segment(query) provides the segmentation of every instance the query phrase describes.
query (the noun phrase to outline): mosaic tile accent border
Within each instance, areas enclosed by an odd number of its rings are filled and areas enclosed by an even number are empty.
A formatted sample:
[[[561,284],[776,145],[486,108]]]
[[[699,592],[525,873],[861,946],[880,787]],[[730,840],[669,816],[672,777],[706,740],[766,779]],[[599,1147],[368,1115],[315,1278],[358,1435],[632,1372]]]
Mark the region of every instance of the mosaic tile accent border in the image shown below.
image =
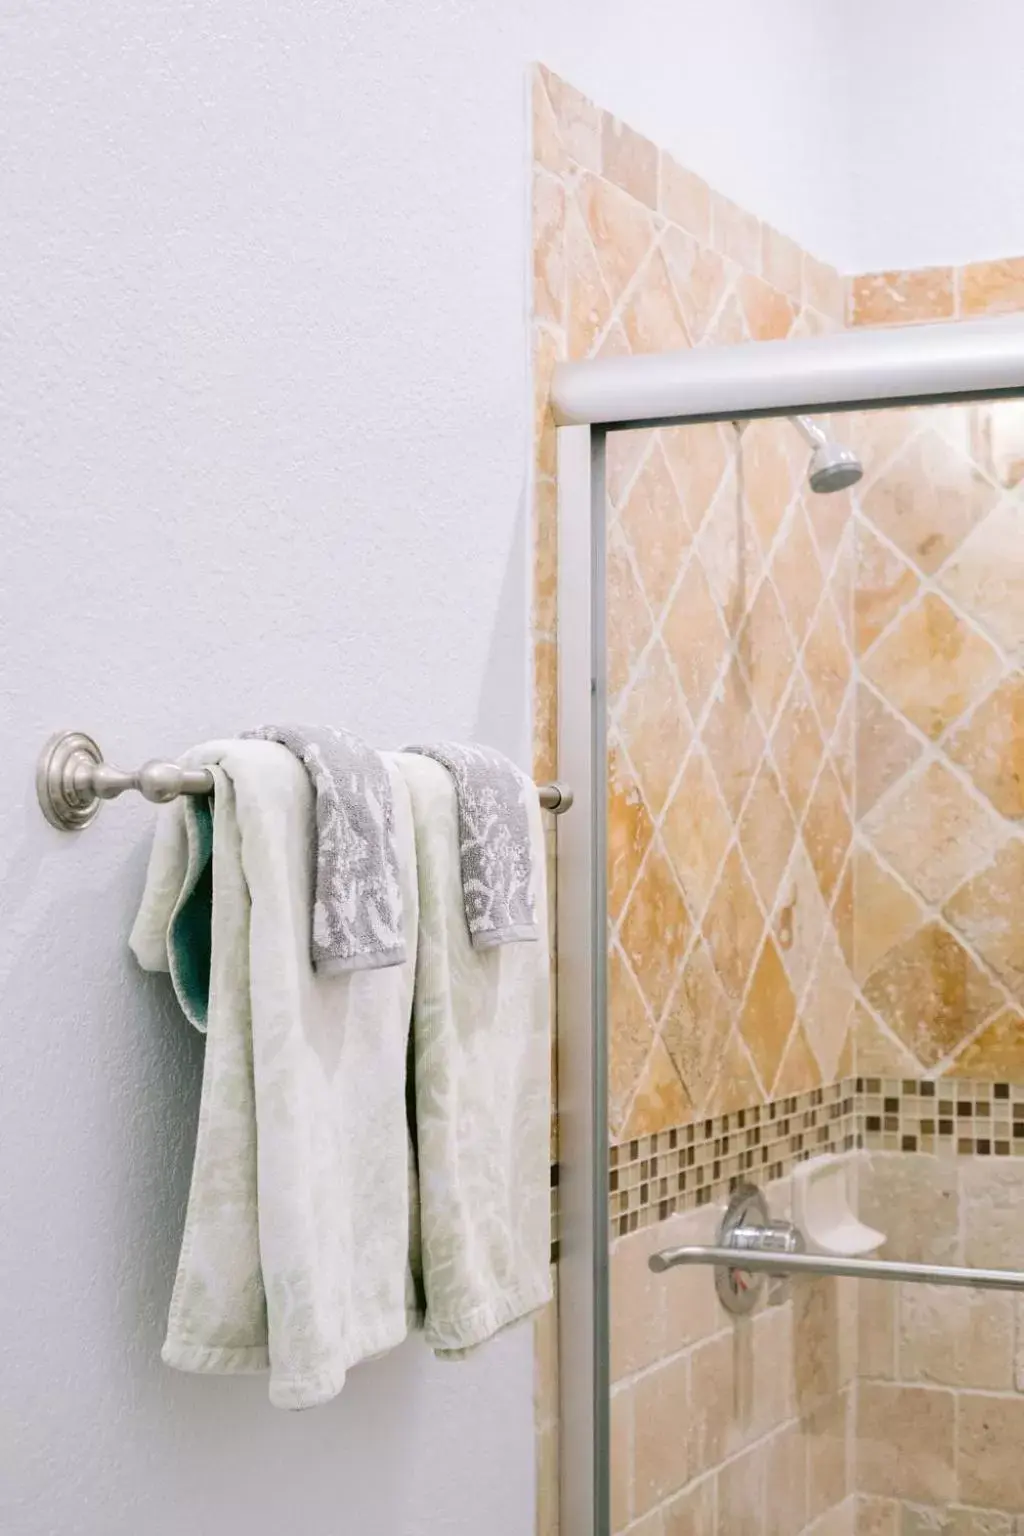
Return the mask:
[[[767,1183],[787,1175],[797,1163],[816,1155],[852,1150],[857,1144],[855,1080],[845,1079],[831,1085],[638,1138],[610,1148],[611,1236],[621,1237],[683,1211],[722,1199],[741,1177]]]
[[[950,1078],[929,1080],[851,1077],[817,1089],[710,1118],[697,1120],[612,1146],[609,1159],[610,1235],[614,1239],[653,1225],[677,1213],[723,1200],[743,1177],[764,1185],[783,1177],[812,1156],[860,1149],[953,1156],[1024,1157],[1024,1084]],[[552,1263],[559,1258],[559,1171],[556,1163],[551,1168]]]
[[[856,1080],[858,1145],[873,1150],[953,1154],[959,1156],[1024,1156],[1024,1084],[946,1079],[931,1081],[870,1077]]]

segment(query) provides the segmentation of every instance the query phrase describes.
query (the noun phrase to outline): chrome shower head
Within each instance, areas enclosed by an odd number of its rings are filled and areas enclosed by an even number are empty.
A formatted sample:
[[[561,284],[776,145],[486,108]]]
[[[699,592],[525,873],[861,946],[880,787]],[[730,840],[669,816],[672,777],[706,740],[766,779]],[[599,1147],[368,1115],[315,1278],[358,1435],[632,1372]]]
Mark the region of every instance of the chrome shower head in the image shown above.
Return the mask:
[[[845,489],[857,483],[863,477],[863,468],[855,453],[841,444],[831,441],[811,419],[805,416],[794,416],[789,419],[813,449],[808,472],[808,480],[812,491],[818,494],[831,494]]]

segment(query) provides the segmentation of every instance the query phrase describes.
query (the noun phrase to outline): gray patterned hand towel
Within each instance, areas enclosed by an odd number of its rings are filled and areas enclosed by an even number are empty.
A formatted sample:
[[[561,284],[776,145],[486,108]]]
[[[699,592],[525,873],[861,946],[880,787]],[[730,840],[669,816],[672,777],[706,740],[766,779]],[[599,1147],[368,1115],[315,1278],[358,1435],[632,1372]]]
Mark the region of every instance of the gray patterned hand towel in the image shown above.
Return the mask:
[[[534,784],[504,755],[485,746],[443,743],[408,746],[405,751],[430,757],[446,769],[454,781],[457,805],[463,897],[471,942],[476,950],[519,941],[537,941],[538,931],[533,892],[531,842],[525,795],[536,792]]]
[[[317,847],[311,952],[314,969],[322,974],[391,967],[404,963],[406,957],[393,800],[387,768],[381,755],[358,737],[344,730],[322,727],[269,725],[243,734],[249,738],[280,743],[304,765],[315,791]]]

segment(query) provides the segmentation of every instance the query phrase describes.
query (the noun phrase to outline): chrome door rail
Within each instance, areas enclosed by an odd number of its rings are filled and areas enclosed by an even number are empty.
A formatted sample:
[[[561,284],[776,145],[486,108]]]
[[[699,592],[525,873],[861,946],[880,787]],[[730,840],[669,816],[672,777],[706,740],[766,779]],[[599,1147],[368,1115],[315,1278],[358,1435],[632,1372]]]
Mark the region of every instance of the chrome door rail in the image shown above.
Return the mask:
[[[760,1252],[715,1245],[694,1245],[665,1250],[652,1256],[648,1264],[653,1272],[660,1273],[675,1267],[705,1265],[773,1275],[828,1276],[1014,1291],[1024,1291],[1024,1271],[1003,1270],[839,1257],[801,1253]]]

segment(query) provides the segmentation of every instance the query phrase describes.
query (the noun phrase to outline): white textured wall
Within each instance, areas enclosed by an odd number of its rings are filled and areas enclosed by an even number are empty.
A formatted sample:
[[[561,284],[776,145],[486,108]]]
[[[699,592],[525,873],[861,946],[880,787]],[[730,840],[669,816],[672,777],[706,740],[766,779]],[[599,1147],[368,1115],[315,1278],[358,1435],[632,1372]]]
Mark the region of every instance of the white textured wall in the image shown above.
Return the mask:
[[[306,1536],[528,1536],[533,1504],[529,1334],[520,1332],[465,1366],[439,1367],[416,1345],[356,1373],[337,1405],[295,1418],[271,1411],[262,1380],[208,1381],[165,1371],[157,1356],[185,1198],[201,1058],[160,983],[134,971],[124,941],[143,875],[149,811],[123,801],[78,839],[50,832],[33,806],[33,757],[55,726],[87,728],[123,763],[271,717],[341,719],[385,744],[420,735],[480,734],[527,760],[526,63],[538,56],[825,257],[841,260],[845,180],[829,178],[828,113],[843,111],[827,40],[835,19],[810,0],[730,5],[610,0],[309,0],[165,5],[154,0],[56,1],[0,9],[0,889],[0,1528],[5,1536],[276,1536],[285,1526]]]

